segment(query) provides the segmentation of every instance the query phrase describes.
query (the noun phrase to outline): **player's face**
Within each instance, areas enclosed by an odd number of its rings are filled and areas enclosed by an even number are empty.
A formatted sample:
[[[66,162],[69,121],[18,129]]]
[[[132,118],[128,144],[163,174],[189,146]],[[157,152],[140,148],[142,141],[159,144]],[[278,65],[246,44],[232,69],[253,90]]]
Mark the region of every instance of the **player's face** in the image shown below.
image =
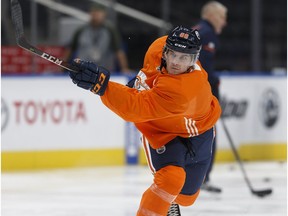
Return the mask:
[[[165,53],[166,65],[166,69],[169,74],[180,74],[186,72],[188,69],[192,64],[192,55],[187,54],[171,50],[169,50]]]

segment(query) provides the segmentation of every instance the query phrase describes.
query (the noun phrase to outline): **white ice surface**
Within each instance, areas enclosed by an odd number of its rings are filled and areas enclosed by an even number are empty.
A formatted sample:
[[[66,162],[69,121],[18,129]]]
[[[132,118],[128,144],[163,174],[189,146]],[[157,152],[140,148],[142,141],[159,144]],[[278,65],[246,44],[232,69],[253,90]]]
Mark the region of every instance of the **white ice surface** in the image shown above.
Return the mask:
[[[31,172],[2,173],[2,201],[1,210],[2,216],[135,216],[142,193],[152,183],[152,175],[146,166],[125,166],[123,167],[109,167],[55,170]],[[213,185],[217,186],[222,188],[223,192],[217,195],[202,191],[199,197],[193,206],[181,208],[182,216],[283,216],[287,215],[287,168],[286,163],[272,162],[261,162],[257,163],[245,163],[244,165],[250,180],[255,190],[260,190],[269,188],[273,188],[273,194],[264,198],[260,198],[252,195],[244,180],[241,172],[237,163],[225,164],[216,164],[211,176]]]

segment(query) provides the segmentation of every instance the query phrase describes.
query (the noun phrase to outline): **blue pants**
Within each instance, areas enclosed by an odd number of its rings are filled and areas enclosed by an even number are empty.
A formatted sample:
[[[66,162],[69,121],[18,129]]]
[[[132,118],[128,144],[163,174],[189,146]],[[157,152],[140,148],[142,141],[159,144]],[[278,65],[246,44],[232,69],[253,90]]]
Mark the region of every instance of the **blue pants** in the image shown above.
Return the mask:
[[[179,166],[183,168],[186,172],[186,178],[185,183],[182,189],[181,194],[187,195],[191,195],[197,192],[204,180],[205,176],[210,164],[212,154],[212,150],[214,137],[214,130],[213,128],[198,136],[189,138],[185,138],[177,137],[172,140],[162,147],[158,149],[154,149],[149,146],[150,154],[146,156],[149,158],[150,166],[152,166],[154,171],[157,171],[166,166],[171,165]]]

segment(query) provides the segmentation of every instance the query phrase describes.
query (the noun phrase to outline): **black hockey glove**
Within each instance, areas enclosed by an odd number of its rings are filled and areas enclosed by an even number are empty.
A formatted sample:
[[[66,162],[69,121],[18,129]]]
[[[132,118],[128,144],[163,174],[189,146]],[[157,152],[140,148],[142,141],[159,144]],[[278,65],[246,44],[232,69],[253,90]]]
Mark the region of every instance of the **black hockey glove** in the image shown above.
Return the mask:
[[[79,72],[73,72],[69,71],[69,75],[72,79],[73,83],[82,88],[90,91],[101,96],[105,94],[104,93],[107,87],[110,76],[110,72],[106,69],[104,67],[98,66],[94,63],[89,61],[83,61],[79,59],[75,59],[72,64],[72,65],[77,67],[79,68]]]
[[[128,86],[129,88],[133,88],[134,86],[135,81],[137,77],[136,75],[135,77],[128,81],[129,82],[125,85]]]

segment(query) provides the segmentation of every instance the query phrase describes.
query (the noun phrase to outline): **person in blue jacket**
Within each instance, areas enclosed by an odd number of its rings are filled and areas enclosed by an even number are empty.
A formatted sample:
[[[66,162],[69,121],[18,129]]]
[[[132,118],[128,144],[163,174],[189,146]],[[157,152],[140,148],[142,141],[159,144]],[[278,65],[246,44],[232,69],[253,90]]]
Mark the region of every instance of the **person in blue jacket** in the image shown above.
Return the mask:
[[[220,85],[219,79],[215,72],[214,65],[215,59],[215,55],[219,47],[219,36],[222,32],[227,23],[227,14],[228,10],[226,6],[219,2],[215,1],[210,1],[204,5],[201,10],[201,19],[193,28],[198,30],[201,38],[202,48],[199,59],[203,67],[208,73],[208,80],[211,86],[213,95],[219,100],[219,83]],[[216,139],[213,146],[213,154],[209,169],[206,176],[205,180],[201,188],[213,192],[221,192],[220,188],[212,186],[209,182],[210,178],[210,173],[212,169],[214,161],[216,149]]]

